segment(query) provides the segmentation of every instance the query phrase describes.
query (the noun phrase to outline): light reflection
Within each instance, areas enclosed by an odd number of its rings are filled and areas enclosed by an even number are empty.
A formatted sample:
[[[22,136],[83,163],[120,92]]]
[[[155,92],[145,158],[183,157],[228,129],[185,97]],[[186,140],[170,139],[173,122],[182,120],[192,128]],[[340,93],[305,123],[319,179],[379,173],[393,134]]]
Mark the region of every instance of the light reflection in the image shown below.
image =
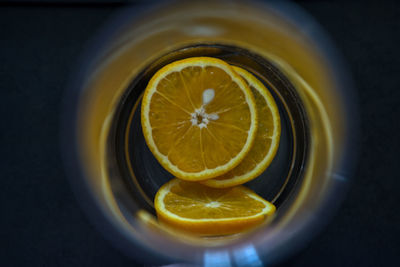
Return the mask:
[[[262,267],[263,265],[261,260],[256,249],[253,244],[247,244],[238,249],[233,251],[233,255],[234,261],[238,267],[247,266],[258,267],[258,266]]]
[[[228,251],[224,250],[216,251],[207,250],[204,254],[203,262],[203,266],[206,267],[213,267],[215,266],[228,267],[232,266]]]

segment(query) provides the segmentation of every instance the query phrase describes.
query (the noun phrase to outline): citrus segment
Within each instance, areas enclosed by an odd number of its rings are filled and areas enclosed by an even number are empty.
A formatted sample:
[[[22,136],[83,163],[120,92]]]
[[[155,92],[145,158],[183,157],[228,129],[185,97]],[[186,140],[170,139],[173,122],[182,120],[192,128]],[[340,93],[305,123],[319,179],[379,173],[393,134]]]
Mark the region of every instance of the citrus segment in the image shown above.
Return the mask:
[[[181,179],[195,181],[203,180],[218,176],[237,166],[246,155],[253,144],[257,128],[257,114],[255,100],[249,87],[246,83],[228,64],[221,60],[207,57],[198,57],[176,61],[162,68],[153,76],[145,90],[142,102],[141,117],[144,136],[147,144],[154,155],[163,167],[173,174]]]
[[[236,72],[242,77],[250,87],[255,98],[258,117],[258,127],[254,143],[250,151],[238,166],[220,176],[201,182],[204,184],[211,187],[222,188],[242,184],[255,178],[258,176],[269,166],[276,154],[279,144],[281,128],[279,112],[276,104],[272,96],[265,86],[255,77],[247,71],[238,67],[233,67]],[[223,138],[229,138],[228,136]]]
[[[159,221],[176,228],[201,235],[224,235],[237,233],[251,228],[263,222],[265,218],[272,215],[275,211],[275,206],[265,200],[249,189],[243,186],[239,186],[231,188],[221,189],[210,188],[199,183],[185,181],[178,179],[173,179],[161,187],[157,193],[154,201],[157,214]]]

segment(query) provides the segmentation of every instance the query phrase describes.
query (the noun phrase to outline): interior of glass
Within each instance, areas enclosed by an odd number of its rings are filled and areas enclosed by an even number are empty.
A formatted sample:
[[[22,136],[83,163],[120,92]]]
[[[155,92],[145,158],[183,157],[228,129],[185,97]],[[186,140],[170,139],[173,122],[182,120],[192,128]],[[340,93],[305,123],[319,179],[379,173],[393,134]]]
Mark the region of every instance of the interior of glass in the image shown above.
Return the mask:
[[[331,63],[310,34],[295,20],[291,20],[285,12],[289,12],[292,8],[235,2],[231,1],[193,2],[189,3],[170,4],[124,20],[93,64],[83,84],[78,106],[76,127],[78,155],[90,193],[110,224],[134,246],[144,247],[153,254],[176,261],[207,262],[215,260],[234,261],[236,265],[243,265],[245,260],[241,255],[251,255],[252,260],[275,261],[287,254],[299,244],[324,221],[325,215],[321,215],[321,211],[330,213],[334,205],[331,198],[334,193],[337,199],[344,189],[340,161],[343,157],[347,122],[341,86]],[[215,238],[200,238],[186,235],[158,225],[151,211],[152,199],[144,191],[139,181],[131,181],[136,195],[127,186],[114,160],[118,156],[112,148],[117,134],[115,125],[121,101],[128,99],[128,89],[132,87],[132,82],[160,58],[184,47],[191,47],[197,44],[213,45],[217,44],[242,48],[266,59],[288,79],[304,112],[304,122],[307,126],[305,139],[295,141],[306,145],[302,153],[308,153],[300,165],[301,176],[280,201],[276,216],[262,226],[245,234]],[[133,110],[139,106],[141,91],[130,90],[130,95],[137,99],[132,106]],[[276,198],[268,200],[277,201],[280,191]],[[129,113],[128,120],[135,114]]]

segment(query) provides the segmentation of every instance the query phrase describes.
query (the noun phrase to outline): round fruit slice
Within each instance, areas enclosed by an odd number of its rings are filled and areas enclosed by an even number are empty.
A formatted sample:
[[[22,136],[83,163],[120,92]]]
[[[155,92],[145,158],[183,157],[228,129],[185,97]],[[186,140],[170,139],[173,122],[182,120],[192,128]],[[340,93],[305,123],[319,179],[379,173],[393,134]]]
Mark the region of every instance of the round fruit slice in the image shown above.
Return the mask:
[[[151,151],[163,167],[180,179],[195,181],[204,180],[218,176],[237,166],[249,151],[253,143],[257,128],[257,116],[255,100],[248,85],[244,81],[228,64],[221,60],[207,57],[195,57],[174,62],[160,69],[151,79],[145,91],[142,102],[141,117],[142,126],[145,139]]]
[[[236,72],[243,77],[250,87],[255,98],[258,117],[258,127],[255,139],[254,144],[249,152],[240,164],[228,172],[215,178],[204,181],[201,182],[208,186],[218,188],[223,188],[242,184],[257,177],[269,166],[276,154],[279,144],[281,128],[279,112],[276,104],[272,96],[264,85],[259,80],[246,70],[238,67],[233,67]]]
[[[214,236],[238,233],[251,228],[263,222],[265,218],[271,215],[275,212],[275,206],[265,200],[249,189],[243,186],[221,189],[211,188],[198,183],[185,181],[175,178],[162,186],[157,193],[154,201],[157,214],[159,221],[182,230],[200,235]]]

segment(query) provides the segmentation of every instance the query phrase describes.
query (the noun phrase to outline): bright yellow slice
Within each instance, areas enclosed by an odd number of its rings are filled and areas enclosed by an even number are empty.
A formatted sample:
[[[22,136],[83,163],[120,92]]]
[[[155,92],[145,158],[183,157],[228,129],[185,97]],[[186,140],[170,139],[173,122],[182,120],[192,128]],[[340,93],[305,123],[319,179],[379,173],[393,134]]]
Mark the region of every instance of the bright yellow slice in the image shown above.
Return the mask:
[[[251,190],[243,186],[239,186],[223,189],[210,188],[199,183],[180,180],[175,178],[162,186],[157,193],[154,201],[157,214],[159,221],[177,229],[200,235],[212,236],[232,234],[241,232],[251,228],[261,223],[275,212],[275,206],[259,196]]]
[[[257,128],[257,115],[255,101],[250,88],[238,74],[228,64],[221,60],[207,57],[195,57],[174,62],[160,69],[152,78],[147,86],[143,97],[141,113],[142,126],[145,139],[150,149],[162,166],[177,177],[185,180],[196,181],[212,178],[220,175],[237,166],[249,151],[253,143]]]
[[[272,96],[265,86],[255,77],[247,71],[238,67],[233,67],[235,71],[243,77],[250,87],[256,100],[256,104],[258,116],[258,128],[253,146],[241,163],[233,169],[226,173],[218,177],[201,182],[209,187],[222,188],[229,187],[245,183],[257,177],[269,166],[276,154],[279,144],[281,128],[279,112],[276,104]]]

